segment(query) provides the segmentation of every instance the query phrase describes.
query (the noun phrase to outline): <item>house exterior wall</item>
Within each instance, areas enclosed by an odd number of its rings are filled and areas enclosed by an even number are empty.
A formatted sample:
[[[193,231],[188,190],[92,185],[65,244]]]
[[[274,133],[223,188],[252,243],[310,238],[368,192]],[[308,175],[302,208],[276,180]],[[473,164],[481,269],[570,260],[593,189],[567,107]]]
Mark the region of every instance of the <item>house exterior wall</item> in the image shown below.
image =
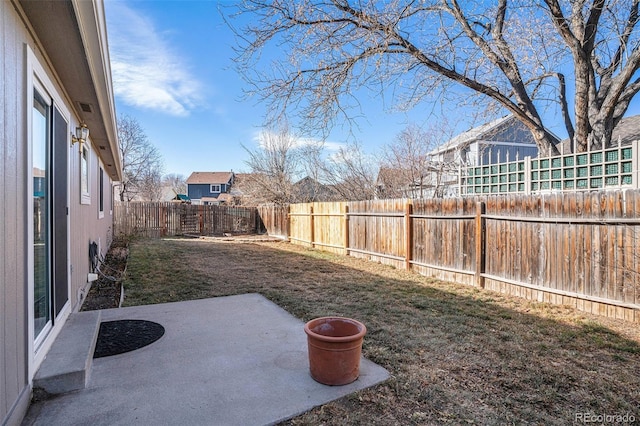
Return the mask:
[[[231,185],[223,184],[219,184],[221,187],[219,192],[211,192],[211,185],[219,185],[217,184],[188,184],[188,195],[191,200],[199,200],[205,197],[209,197],[216,198],[222,193],[227,193]]]
[[[77,107],[69,100],[36,36],[19,4],[6,0],[1,0],[0,5],[0,98],[2,106],[0,113],[0,199],[2,203],[0,216],[0,425],[19,425],[27,409],[31,395],[31,383],[34,374],[70,312],[79,310],[86,289],[89,270],[88,247],[90,241],[100,241],[103,254],[111,241],[112,209],[111,180],[105,172],[103,179],[104,215],[98,213],[99,158],[97,150],[91,149],[89,153],[89,177],[91,200],[89,204],[80,204],[80,157],[78,144],[72,146],[70,133],[80,122],[75,113]],[[31,271],[28,260],[31,247],[29,236],[29,200],[33,171],[29,169],[29,125],[30,121],[29,98],[33,98],[30,65],[34,60],[39,64],[49,84],[47,89],[55,93],[57,104],[68,113],[68,140],[64,142],[67,149],[68,233],[68,302],[53,322],[53,327],[37,351],[33,348],[29,308],[34,304],[29,292]]]
[[[3,205],[0,209],[0,410],[1,424],[18,422],[29,401],[29,395],[27,371],[28,366],[26,330],[27,326],[26,264],[26,206],[24,195],[27,185],[27,176],[25,172],[26,151],[25,134],[26,122],[23,104],[25,87],[24,43],[32,42],[11,3],[3,0],[0,5],[0,101],[3,107],[0,113],[0,133],[1,137],[0,162],[0,199]]]

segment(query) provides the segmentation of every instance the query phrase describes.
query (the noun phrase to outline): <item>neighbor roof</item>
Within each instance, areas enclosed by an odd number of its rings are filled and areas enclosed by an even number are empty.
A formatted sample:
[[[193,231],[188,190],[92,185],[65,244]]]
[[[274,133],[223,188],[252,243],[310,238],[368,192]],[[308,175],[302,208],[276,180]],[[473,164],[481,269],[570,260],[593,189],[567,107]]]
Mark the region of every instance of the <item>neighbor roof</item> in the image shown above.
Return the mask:
[[[469,130],[456,136],[436,149],[430,154],[436,154],[447,151],[458,146],[475,141],[485,134],[510,120],[515,120],[515,116],[508,115]]]
[[[622,145],[628,145],[635,140],[640,140],[640,115],[637,115],[621,119],[617,126],[613,129],[612,133],[611,142],[612,146],[616,146],[619,142]],[[559,151],[567,153],[571,152],[570,139],[566,137],[558,147]]]
[[[226,184],[231,180],[233,176],[233,172],[193,172],[186,181],[187,184]]]
[[[623,145],[629,144],[635,140],[640,139],[640,115],[636,115],[629,117],[623,118],[613,130],[611,142],[615,144],[619,142]]]

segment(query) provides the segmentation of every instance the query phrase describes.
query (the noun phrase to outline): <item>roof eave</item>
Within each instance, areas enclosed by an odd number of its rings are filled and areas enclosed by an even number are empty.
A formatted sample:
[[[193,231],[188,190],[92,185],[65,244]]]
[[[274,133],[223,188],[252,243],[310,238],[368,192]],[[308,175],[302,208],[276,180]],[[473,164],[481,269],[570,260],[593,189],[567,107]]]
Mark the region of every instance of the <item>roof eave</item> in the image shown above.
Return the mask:
[[[104,5],[102,0],[66,0],[47,2],[39,2],[20,0],[20,4],[36,34],[43,51],[49,61],[69,100],[75,115],[89,127],[91,143],[103,162],[107,173],[113,180],[120,180],[122,176],[122,166],[118,146],[116,118],[108,46]]]

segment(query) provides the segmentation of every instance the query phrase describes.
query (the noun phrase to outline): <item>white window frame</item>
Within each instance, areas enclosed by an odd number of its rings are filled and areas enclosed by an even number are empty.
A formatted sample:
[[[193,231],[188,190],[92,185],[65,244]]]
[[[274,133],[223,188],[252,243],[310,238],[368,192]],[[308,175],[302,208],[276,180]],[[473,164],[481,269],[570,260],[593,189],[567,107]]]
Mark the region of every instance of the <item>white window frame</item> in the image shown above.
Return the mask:
[[[88,140],[80,144],[79,159],[79,175],[80,204],[85,205],[91,205],[91,147]],[[86,151],[86,173],[87,190],[85,191],[82,184],[83,180],[83,169],[82,164],[85,151]]]
[[[26,88],[27,94],[26,98],[27,118],[26,122],[27,130],[27,164],[28,176],[26,186],[26,194],[33,194],[32,139],[32,121],[33,95],[34,90],[38,90],[40,94],[49,96],[53,104],[64,117],[67,123],[71,123],[71,115],[49,76],[29,45],[25,43],[26,55]],[[66,304],[55,319],[57,323],[39,343],[34,341],[34,309],[33,305],[34,295],[34,275],[30,272],[27,277],[28,282],[27,289],[28,306],[27,310],[28,320],[28,378],[30,383],[62,327],[58,324],[64,324],[71,311],[70,303]],[[33,223],[33,197],[27,196],[27,223]],[[26,254],[28,270],[33,272],[34,264],[33,252],[29,249]],[[27,226],[27,241],[33,241],[33,229]],[[70,234],[70,216],[67,216],[67,241],[71,241]],[[73,163],[69,162],[67,173],[67,182],[70,182],[69,173]],[[70,297],[71,294],[71,280],[69,280],[67,290]],[[68,276],[71,277],[70,263],[67,261]],[[70,258],[70,244],[67,248],[67,257]],[[66,205],[70,205],[69,192]],[[68,141],[70,147],[70,137]]]
[[[221,193],[221,185],[219,184],[210,184],[210,192],[213,193]],[[218,189],[215,189],[216,188]]]

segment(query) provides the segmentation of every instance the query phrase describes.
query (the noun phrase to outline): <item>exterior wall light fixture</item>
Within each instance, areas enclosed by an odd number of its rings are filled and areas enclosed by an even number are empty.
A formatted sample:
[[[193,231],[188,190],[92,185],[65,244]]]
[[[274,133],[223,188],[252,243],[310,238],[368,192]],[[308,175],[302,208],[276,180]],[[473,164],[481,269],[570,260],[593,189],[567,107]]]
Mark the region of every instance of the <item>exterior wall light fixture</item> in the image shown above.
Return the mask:
[[[82,151],[82,145],[88,138],[89,134],[89,130],[86,124],[82,123],[76,128],[76,132],[75,135],[72,135],[72,145],[79,141],[80,145],[80,151]]]

